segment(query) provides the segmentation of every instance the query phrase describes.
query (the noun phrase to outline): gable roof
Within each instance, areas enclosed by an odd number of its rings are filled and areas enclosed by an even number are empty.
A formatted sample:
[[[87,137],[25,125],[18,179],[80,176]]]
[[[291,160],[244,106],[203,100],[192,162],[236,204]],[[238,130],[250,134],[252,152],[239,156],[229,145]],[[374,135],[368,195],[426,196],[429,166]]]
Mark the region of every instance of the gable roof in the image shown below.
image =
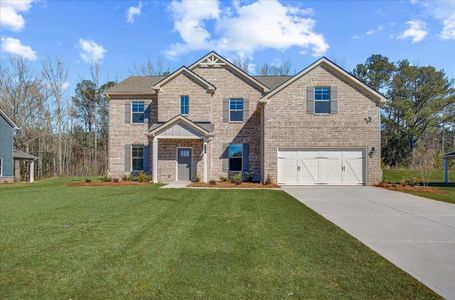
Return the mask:
[[[2,116],[7,123],[14,129],[19,129],[19,128],[8,116],[0,107],[0,116]]]
[[[188,125],[199,132],[204,135],[208,134],[210,132],[205,128],[197,124],[189,119],[180,114],[172,118],[166,122],[163,123],[158,126],[154,127],[151,128],[148,134],[154,136],[159,132],[163,130],[172,126],[180,121]]]
[[[267,76],[252,76],[263,84],[267,86],[270,90],[271,91],[278,87],[279,86],[284,82],[293,76],[278,76],[271,75]]]
[[[167,76],[131,76],[126,79],[107,89],[106,92],[107,95],[112,94],[151,94],[155,92],[152,89],[153,86]]]
[[[189,66],[189,69],[193,69],[199,65],[208,66],[219,66],[226,65],[235,71],[244,78],[248,80],[258,87],[264,92],[268,92],[270,89],[254,77],[248,74],[244,71],[214,51],[211,51],[200,59],[196,61],[196,62]]]
[[[281,84],[272,91],[261,98],[260,101],[262,103],[266,103],[268,99],[296,81],[300,78],[305,75],[318,66],[323,64],[331,68],[347,79],[355,84],[377,99],[377,103],[383,104],[388,99],[379,92],[375,90],[366,83],[361,81],[349,72],[344,69],[325,57],[321,57],[321,58],[298,73]]]
[[[158,90],[165,84],[175,78],[179,75],[185,72],[188,76],[189,75],[199,82],[205,87],[208,92],[212,92],[216,89],[214,85],[213,85],[203,78],[195,73],[191,70],[184,66],[182,66],[177,70],[154,85],[153,88],[154,90]]]

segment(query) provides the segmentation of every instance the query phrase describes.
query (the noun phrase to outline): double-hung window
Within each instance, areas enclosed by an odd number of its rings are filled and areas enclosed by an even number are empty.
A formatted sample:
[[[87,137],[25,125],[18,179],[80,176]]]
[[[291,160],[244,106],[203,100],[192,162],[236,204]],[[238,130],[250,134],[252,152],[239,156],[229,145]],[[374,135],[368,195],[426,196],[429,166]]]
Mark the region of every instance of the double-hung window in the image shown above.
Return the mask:
[[[243,161],[243,144],[230,144],[229,147],[229,171],[242,171]]]
[[[315,87],[314,90],[315,109],[315,113],[330,113],[330,100],[331,96],[330,87]]]
[[[144,123],[144,101],[134,101],[131,103],[132,107],[132,123],[138,123],[136,124],[143,123]]]
[[[242,98],[231,98],[229,103],[229,107],[230,111],[229,112],[229,121],[234,122],[243,121],[243,108],[244,102]]]
[[[3,158],[0,157],[0,177],[3,176]]]
[[[180,114],[184,115],[188,115],[189,113],[189,96],[185,95],[181,96],[180,97]]]
[[[144,158],[144,146],[142,145],[132,145],[132,171],[141,171],[143,170]]]

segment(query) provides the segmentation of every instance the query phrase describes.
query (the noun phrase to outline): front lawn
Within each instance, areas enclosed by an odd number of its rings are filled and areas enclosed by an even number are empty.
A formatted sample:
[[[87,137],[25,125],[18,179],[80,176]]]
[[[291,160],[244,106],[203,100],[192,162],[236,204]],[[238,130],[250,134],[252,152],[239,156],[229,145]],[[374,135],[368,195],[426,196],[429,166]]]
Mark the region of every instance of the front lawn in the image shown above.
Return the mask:
[[[455,204],[455,171],[449,171],[449,186],[444,185],[443,180],[443,170],[434,170],[430,175],[430,179],[429,186],[433,189],[437,190],[437,193],[433,192],[411,191],[403,191],[411,194],[436,200],[442,201]],[[400,183],[403,178],[409,178],[414,177],[420,180],[421,176],[419,170],[405,169],[392,169],[383,171],[384,177],[384,182],[395,183]]]
[[[80,187],[63,185],[69,179],[59,179],[30,184],[0,186],[0,298],[112,299],[116,298],[215,299],[338,298],[374,299],[416,299],[439,298],[436,294],[331,223],[283,192],[260,190],[218,190],[160,189],[155,185],[107,187]]]

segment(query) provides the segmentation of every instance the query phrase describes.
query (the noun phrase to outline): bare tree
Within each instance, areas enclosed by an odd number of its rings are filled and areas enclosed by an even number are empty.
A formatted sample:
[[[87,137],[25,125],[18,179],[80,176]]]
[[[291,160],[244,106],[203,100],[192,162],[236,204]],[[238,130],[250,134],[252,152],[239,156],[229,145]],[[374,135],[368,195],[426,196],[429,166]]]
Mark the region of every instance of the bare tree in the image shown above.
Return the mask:
[[[164,61],[161,57],[159,57],[154,61],[149,57],[145,63],[141,64],[134,64],[132,70],[130,70],[130,74],[132,75],[151,76],[156,76],[165,75],[170,73],[171,69],[170,65]]]
[[[44,62],[42,70],[43,76],[45,83],[46,88],[49,89],[50,93],[54,102],[55,109],[54,113],[57,132],[58,138],[58,172],[60,175],[63,174],[63,155],[62,151],[63,135],[63,129],[64,115],[66,104],[66,99],[64,99],[64,90],[68,75],[68,70],[60,59],[56,59],[55,61],[50,61]]]
[[[247,73],[249,73],[249,70],[250,62],[248,58],[244,59],[238,57],[234,59],[232,63],[236,66],[240,68],[242,70]]]
[[[266,76],[286,76],[290,75],[291,71],[291,65],[290,61],[288,61],[284,63],[279,65],[274,65],[266,63],[258,66],[257,68],[257,72],[259,75]]]

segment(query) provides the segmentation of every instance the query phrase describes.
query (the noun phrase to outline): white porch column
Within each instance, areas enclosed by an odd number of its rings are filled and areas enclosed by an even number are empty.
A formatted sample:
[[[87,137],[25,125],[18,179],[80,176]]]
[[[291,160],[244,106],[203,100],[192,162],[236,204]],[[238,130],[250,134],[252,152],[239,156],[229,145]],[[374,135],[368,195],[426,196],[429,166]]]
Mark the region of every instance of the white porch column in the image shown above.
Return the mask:
[[[447,185],[449,182],[449,160],[448,158],[444,158],[444,183]]]
[[[152,161],[153,167],[152,165],[153,173],[153,183],[157,183],[158,181],[158,138],[155,136],[152,141],[152,154],[153,158]]]
[[[203,146],[203,164],[204,162],[203,169],[203,181],[204,183],[208,183],[208,168],[207,164],[208,156],[207,151],[208,153],[208,143],[206,139],[204,139]]]
[[[29,180],[31,183],[34,182],[34,160],[31,160],[29,164]]]

